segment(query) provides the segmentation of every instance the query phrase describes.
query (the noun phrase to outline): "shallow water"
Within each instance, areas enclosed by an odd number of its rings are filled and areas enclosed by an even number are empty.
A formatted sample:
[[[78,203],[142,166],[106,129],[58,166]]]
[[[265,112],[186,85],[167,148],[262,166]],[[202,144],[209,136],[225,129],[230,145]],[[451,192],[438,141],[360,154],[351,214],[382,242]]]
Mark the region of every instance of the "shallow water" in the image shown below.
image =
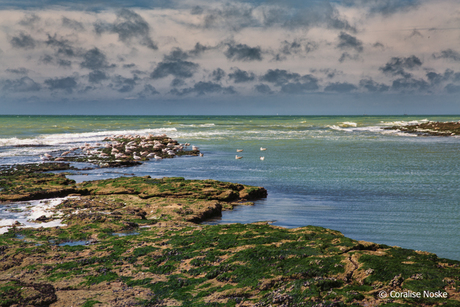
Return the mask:
[[[355,117],[251,117],[247,116],[205,117],[196,116],[190,117],[43,117],[38,118],[20,117],[0,117],[0,154],[1,164],[37,162],[40,154],[67,149],[79,144],[101,142],[104,137],[116,134],[165,134],[182,142],[188,142],[199,147],[205,157],[184,157],[148,162],[136,167],[85,171],[69,177],[79,181],[137,175],[149,175],[153,177],[182,176],[188,179],[214,179],[263,186],[268,190],[268,198],[256,202],[255,206],[241,206],[217,219],[213,223],[246,222],[273,220],[275,225],[290,227],[313,225],[336,229],[353,238],[437,253],[441,257],[460,259],[460,243],[456,237],[460,232],[460,164],[458,157],[460,150],[460,137],[422,137],[381,129],[399,123],[460,120],[460,116],[386,117],[359,116]],[[15,147],[15,145],[42,144],[48,147]],[[243,149],[241,160],[235,160],[236,148]],[[260,147],[266,147],[267,151],[260,151]],[[12,128],[5,133],[5,127]]]

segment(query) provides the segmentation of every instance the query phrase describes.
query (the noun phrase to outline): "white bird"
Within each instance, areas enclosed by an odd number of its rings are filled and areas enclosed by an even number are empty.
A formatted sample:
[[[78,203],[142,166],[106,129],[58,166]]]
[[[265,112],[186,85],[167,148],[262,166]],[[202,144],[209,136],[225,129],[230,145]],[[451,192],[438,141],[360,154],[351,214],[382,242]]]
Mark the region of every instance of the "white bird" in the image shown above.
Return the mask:
[[[202,157],[204,156],[203,153],[200,153],[199,156]]]
[[[243,149],[236,149],[236,152],[243,152]]]
[[[135,151],[133,154],[133,159],[136,160],[140,160],[141,159],[140,155],[139,157]]]
[[[264,161],[265,157],[263,155],[262,157],[261,155],[260,160]]]
[[[260,150],[260,151],[264,151],[268,149],[266,148],[261,147]]]
[[[236,159],[241,159],[244,157],[236,155],[235,158]]]
[[[195,146],[192,146],[192,150],[195,151],[199,150],[199,148]]]
[[[153,157],[158,160],[160,159],[164,159],[160,156],[156,155]]]

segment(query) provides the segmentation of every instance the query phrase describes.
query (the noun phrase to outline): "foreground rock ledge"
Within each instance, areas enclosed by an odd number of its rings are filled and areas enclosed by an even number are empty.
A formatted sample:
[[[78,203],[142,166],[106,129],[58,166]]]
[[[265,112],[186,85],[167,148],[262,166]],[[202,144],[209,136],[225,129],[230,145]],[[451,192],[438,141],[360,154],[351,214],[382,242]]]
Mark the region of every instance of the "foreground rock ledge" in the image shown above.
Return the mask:
[[[460,306],[460,262],[439,258],[433,254],[349,239],[337,231],[311,226],[294,229],[275,227],[264,223],[209,226],[196,223],[240,203],[252,205],[248,200],[266,196],[266,189],[210,180],[186,180],[182,178],[165,178],[133,177],[87,182],[75,186],[76,191],[86,191],[68,199],[57,208],[62,214],[67,226],[41,229],[14,228],[0,237],[0,306],[242,306]],[[446,293],[447,298],[391,298],[390,293],[415,293],[424,291]]]

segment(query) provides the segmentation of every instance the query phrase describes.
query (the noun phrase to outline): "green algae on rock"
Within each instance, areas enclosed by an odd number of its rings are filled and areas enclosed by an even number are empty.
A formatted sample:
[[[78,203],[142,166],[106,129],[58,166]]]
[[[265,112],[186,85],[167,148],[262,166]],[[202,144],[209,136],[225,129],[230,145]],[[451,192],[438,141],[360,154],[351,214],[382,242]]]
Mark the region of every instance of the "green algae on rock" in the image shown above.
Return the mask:
[[[430,122],[423,123],[410,125],[397,126],[387,127],[383,129],[390,130],[399,130],[403,132],[411,133],[423,136],[423,135],[440,136],[449,136],[460,135],[460,122],[434,122],[430,121]]]
[[[214,226],[196,224],[208,217],[242,204],[253,204],[247,201],[266,196],[266,189],[212,180],[186,180],[180,177],[167,178],[133,177],[91,181],[78,184],[71,182],[55,184],[60,176],[40,177],[43,173],[27,173],[29,177],[13,172],[10,177],[16,180],[36,180],[34,184],[44,191],[73,188],[75,197],[67,199],[57,207],[67,226],[37,229],[14,227],[0,237],[0,306],[207,306],[451,306],[460,306],[460,262],[439,258],[433,254],[355,240],[343,236],[340,232],[313,226],[290,229],[272,226],[264,222],[245,225],[235,224]],[[403,297],[410,292],[447,293],[445,298],[422,297],[418,298]],[[3,196],[31,195],[26,187],[14,188],[6,186]],[[125,236],[115,235],[120,233],[130,234]]]

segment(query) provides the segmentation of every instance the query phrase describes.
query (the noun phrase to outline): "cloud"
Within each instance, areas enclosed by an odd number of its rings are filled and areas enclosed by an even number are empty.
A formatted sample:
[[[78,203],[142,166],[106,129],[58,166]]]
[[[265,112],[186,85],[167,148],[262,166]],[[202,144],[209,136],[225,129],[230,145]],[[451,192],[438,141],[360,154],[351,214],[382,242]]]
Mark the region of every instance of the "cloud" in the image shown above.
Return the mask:
[[[50,90],[62,90],[68,93],[70,95],[77,86],[77,77],[62,77],[64,78],[60,78],[48,79],[43,82],[48,86]]]
[[[29,14],[31,15],[27,15],[18,23],[21,25],[27,27],[32,27],[41,20],[41,18],[35,14]]]
[[[211,76],[211,78],[215,81],[219,81],[226,75],[225,71],[220,68],[215,69],[212,73]]]
[[[22,67],[15,69],[6,69],[6,72],[17,74],[27,74],[29,71],[29,69]]]
[[[347,59],[356,61],[360,59],[360,56],[358,54],[352,55],[347,52],[343,52],[341,56],[338,61],[341,63],[343,63],[346,59],[347,61]]]
[[[96,33],[100,34],[106,32],[117,33],[120,41],[128,45],[129,45],[134,38],[136,38],[140,44],[154,50],[158,49],[157,45],[154,43],[150,37],[150,27],[148,23],[138,14],[131,10],[127,9],[123,9],[118,12],[117,17],[114,23],[97,22],[94,26]]]
[[[297,80],[300,78],[300,74],[295,73],[291,73],[286,70],[274,69],[276,70],[269,69],[266,74],[261,77],[261,80],[264,81],[276,84],[277,85],[282,85],[287,83],[292,80]]]
[[[347,93],[357,89],[358,88],[354,85],[350,83],[346,82],[340,83],[342,82],[338,82],[334,83],[330,83],[326,86],[324,90],[327,91],[332,92]]]
[[[42,87],[32,79],[28,77],[22,77],[22,78],[14,80],[6,80],[0,83],[2,85],[2,89],[3,91],[14,92],[28,92],[39,91]]]
[[[369,92],[383,92],[388,91],[390,87],[389,86],[382,83],[378,83],[374,81],[371,79],[363,79],[359,81],[359,86],[364,88]]]
[[[198,56],[205,52],[206,51],[211,49],[215,49],[213,47],[205,46],[197,42],[194,47],[194,49],[190,50],[188,53],[192,56]]]
[[[146,98],[155,95],[159,95],[160,93],[151,85],[150,84],[146,84],[145,86],[144,84],[144,89],[137,95],[141,98]]]
[[[200,15],[204,16],[203,17],[203,26],[208,29],[215,28],[221,28],[228,29],[232,31],[237,31],[243,28],[248,27],[255,26],[259,25],[258,21],[253,15],[254,7],[247,4],[235,3],[232,4],[227,4],[220,8],[216,8],[205,10],[207,11],[202,10]]]
[[[392,57],[390,61],[385,64],[386,65],[378,69],[387,74],[394,75],[392,76],[400,75],[406,78],[410,78],[411,74],[406,72],[405,69],[414,69],[419,67],[423,64],[420,59],[414,55],[405,58],[397,57]]]
[[[339,42],[337,46],[338,48],[342,50],[351,49],[355,50],[357,52],[363,52],[363,43],[355,37],[344,32],[339,33]]]
[[[229,60],[236,61],[262,61],[262,51],[260,47],[250,47],[246,44],[242,44],[228,43],[227,46],[228,47],[224,54]]]
[[[82,23],[75,20],[70,19],[64,16],[62,18],[62,25],[67,28],[80,32],[85,30],[85,28]]]
[[[74,47],[71,46],[68,40],[61,38],[57,38],[57,33],[53,36],[52,36],[48,34],[48,38],[46,42],[44,43],[48,46],[50,46],[57,47],[56,54],[58,55],[62,55],[70,57],[73,57],[77,55],[77,52],[76,52]]]
[[[430,86],[429,85],[426,81],[421,79],[407,78],[400,78],[398,79],[393,81],[392,87],[392,90],[405,92],[424,91],[428,90]]]
[[[99,83],[102,81],[109,79],[109,76],[104,72],[100,70],[94,70],[96,71],[91,71],[88,76],[89,78],[89,82],[92,83]]]
[[[449,93],[452,94],[460,93],[460,85],[452,84],[453,83],[446,85],[444,89]]]
[[[110,65],[108,63],[106,55],[96,47],[92,49],[87,51],[83,56],[84,61],[80,63],[81,68],[86,68],[92,70],[97,70],[116,67],[115,66],[114,64]]]
[[[255,90],[260,93],[263,94],[272,94],[273,92],[269,86],[265,84],[259,84],[255,86]]]
[[[185,60],[189,58],[189,54],[185,52],[180,48],[174,48],[170,53],[170,54],[164,56],[164,60],[167,61],[178,61]]]
[[[228,76],[231,81],[232,79],[234,83],[240,83],[252,81],[256,78],[255,77],[254,73],[248,73],[247,71],[243,71],[238,68],[234,68],[234,72],[229,74]]]
[[[185,81],[184,80],[179,78],[176,78],[171,81],[171,86],[174,87],[179,87],[185,85]]]
[[[437,53],[433,53],[433,58],[438,59],[446,59],[451,60],[456,62],[460,62],[460,53],[451,49],[447,49]]]
[[[17,36],[13,37],[10,40],[11,45],[15,48],[32,49],[34,49],[36,45],[36,41],[29,35],[22,32]]]
[[[166,77],[170,75],[179,78],[188,78],[192,77],[194,73],[195,73],[199,66],[198,64],[188,61],[179,60],[171,62],[160,62],[154,70],[150,75],[151,79],[158,79]]]
[[[173,89],[169,92],[172,94],[179,96],[187,95],[192,93],[196,93],[198,95],[203,95],[211,93],[231,94],[235,94],[236,92],[232,86],[228,87],[224,87],[221,85],[216,83],[210,82],[205,82],[201,81],[197,83],[193,86],[194,87],[186,88],[181,90]]]
[[[131,92],[137,84],[137,82],[139,79],[136,75],[132,78],[126,78],[120,75],[115,75],[117,76],[112,77],[111,81],[114,82],[109,86],[115,89],[119,92],[122,93]]]

